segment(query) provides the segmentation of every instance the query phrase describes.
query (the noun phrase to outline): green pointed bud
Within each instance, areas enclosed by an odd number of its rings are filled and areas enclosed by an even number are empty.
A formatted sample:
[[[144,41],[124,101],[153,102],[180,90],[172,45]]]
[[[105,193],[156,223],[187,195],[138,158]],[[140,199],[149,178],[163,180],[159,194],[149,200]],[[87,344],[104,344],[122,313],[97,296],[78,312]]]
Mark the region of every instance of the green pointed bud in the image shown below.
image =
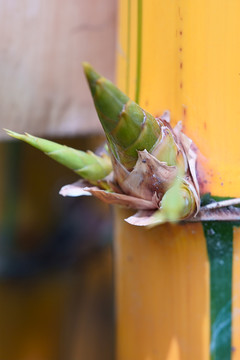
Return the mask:
[[[185,162],[183,154],[180,150],[179,146],[175,140],[172,131],[166,126],[162,128],[162,139],[159,143],[154,149],[152,153],[159,161],[164,162],[169,166],[177,166],[178,169],[183,175],[185,171]]]
[[[137,104],[131,100],[111,82],[100,75],[88,64],[83,64],[85,74],[87,78],[97,112],[109,143],[110,150],[121,164],[125,166],[130,171],[136,163],[138,156],[137,151],[148,150],[150,153],[161,136],[161,129],[157,120],[149,113],[145,111]]]
[[[191,213],[193,205],[195,205],[194,198],[193,200],[191,194],[188,190],[183,184],[179,178],[175,183],[165,194],[162,199],[161,205],[161,209],[167,221],[174,222],[179,221],[179,219],[184,219],[187,215]]]
[[[166,222],[177,222],[186,218],[190,215],[194,213],[196,206],[195,200],[192,193],[186,184],[182,180],[180,177],[177,177],[175,182],[173,186],[168,190],[167,190],[162,199],[160,209],[155,212],[152,217],[151,223],[149,223],[149,228]]]
[[[47,140],[27,134],[20,134],[6,129],[7,134],[15,138],[23,141],[42,151],[51,158],[72,170],[85,179],[92,182],[102,179],[108,175],[112,171],[112,167],[110,158],[106,155],[98,156],[91,152],[90,151],[86,152],[78,150]]]

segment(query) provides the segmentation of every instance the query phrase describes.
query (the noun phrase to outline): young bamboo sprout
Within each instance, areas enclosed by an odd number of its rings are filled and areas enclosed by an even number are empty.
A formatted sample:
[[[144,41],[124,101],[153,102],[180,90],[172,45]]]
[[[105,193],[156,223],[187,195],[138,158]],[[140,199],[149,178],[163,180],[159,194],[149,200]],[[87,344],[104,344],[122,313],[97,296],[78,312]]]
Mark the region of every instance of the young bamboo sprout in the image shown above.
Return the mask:
[[[78,150],[47,140],[27,134],[19,134],[10,130],[6,130],[7,134],[15,138],[23,141],[27,143],[40,150],[53,159],[77,173],[78,175],[94,184],[98,180],[105,178],[112,170],[111,159],[106,155],[98,156],[90,151],[86,152]]]
[[[166,118],[156,118],[143,109],[109,81],[100,75],[88,64],[84,63],[84,69],[98,115],[106,135],[110,157],[106,155],[98,156],[90,152],[79,151],[50,141],[34,137],[28,134],[22,135],[7,130],[9,135],[26,142],[45,152],[50,157],[73,170],[85,180],[81,180],[77,183],[63,187],[59,193],[65,196],[93,195],[108,203],[124,205],[139,210],[136,214],[125,220],[132,224],[152,226],[168,221],[173,222],[194,217],[199,210],[200,200],[197,180],[195,172],[196,155],[191,146],[191,140],[182,133],[179,124],[173,130]]]
[[[158,208],[158,223],[169,221],[175,221],[193,216],[198,211],[199,203],[198,187],[191,175],[191,170],[188,164],[188,156],[185,152],[183,142],[191,141],[187,137],[183,138],[180,130],[175,133],[168,122],[160,118],[155,118],[130,99],[109,81],[100,75],[88,64],[84,62],[84,69],[89,85],[97,112],[107,138],[112,158],[115,180],[124,193],[130,196],[135,196],[152,202],[154,208]]]
[[[138,157],[137,151],[145,149],[150,152],[159,140],[161,136],[161,130],[158,122],[152,115],[145,111],[122,92],[108,80],[97,73],[87,62],[83,64],[84,69],[98,115],[106,135],[111,150],[118,161],[129,170],[133,169]]]

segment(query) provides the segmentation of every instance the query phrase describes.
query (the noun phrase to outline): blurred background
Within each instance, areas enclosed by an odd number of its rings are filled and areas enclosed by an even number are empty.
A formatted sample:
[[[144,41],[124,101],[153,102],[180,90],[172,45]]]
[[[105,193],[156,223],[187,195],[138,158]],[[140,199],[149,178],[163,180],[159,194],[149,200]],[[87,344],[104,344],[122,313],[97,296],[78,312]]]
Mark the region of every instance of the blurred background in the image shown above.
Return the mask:
[[[63,198],[58,193],[62,185],[76,181],[76,175],[29,146],[10,139],[0,130],[0,226],[0,359],[9,360],[110,360],[114,359],[114,327],[112,261],[112,226],[111,209],[94,198]],[[116,37],[117,3],[112,0],[2,0],[0,4],[0,127],[41,136],[83,150],[94,149],[101,145],[104,139],[82,70],[81,62],[87,60],[100,72],[114,81]]]

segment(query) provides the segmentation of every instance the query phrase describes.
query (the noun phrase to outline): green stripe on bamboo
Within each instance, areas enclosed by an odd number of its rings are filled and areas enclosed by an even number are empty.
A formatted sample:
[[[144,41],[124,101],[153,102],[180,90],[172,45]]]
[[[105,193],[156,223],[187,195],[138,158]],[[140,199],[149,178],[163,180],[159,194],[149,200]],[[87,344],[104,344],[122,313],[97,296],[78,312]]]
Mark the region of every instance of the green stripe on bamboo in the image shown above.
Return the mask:
[[[207,243],[207,247],[210,265],[210,297],[211,325],[211,344],[210,348],[211,352],[211,360],[231,360],[231,335],[232,315],[231,311],[232,305],[232,264],[233,242],[233,226],[231,223],[219,222],[206,222],[202,224]]]
[[[231,360],[232,356],[232,276],[233,254],[233,226],[240,227],[240,222],[203,222],[202,224],[207,244],[207,248],[210,265],[210,297],[211,325],[211,360]],[[202,197],[202,204],[207,204],[212,199],[208,196]],[[218,201],[222,200],[226,200],[226,198],[214,197],[213,199]]]
[[[137,67],[136,74],[136,89],[135,100],[138,104],[139,102],[140,97],[141,79],[141,74],[142,54],[142,21],[143,7],[142,0],[138,0],[137,20],[137,60],[136,69]]]

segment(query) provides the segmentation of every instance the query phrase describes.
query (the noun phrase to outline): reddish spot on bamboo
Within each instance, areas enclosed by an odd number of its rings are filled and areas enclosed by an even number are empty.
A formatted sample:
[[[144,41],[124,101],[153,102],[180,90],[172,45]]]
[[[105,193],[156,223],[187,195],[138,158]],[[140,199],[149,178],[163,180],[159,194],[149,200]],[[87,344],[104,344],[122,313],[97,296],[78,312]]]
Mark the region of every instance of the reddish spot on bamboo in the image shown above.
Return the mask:
[[[183,116],[185,117],[187,112],[186,107],[183,107]]]

